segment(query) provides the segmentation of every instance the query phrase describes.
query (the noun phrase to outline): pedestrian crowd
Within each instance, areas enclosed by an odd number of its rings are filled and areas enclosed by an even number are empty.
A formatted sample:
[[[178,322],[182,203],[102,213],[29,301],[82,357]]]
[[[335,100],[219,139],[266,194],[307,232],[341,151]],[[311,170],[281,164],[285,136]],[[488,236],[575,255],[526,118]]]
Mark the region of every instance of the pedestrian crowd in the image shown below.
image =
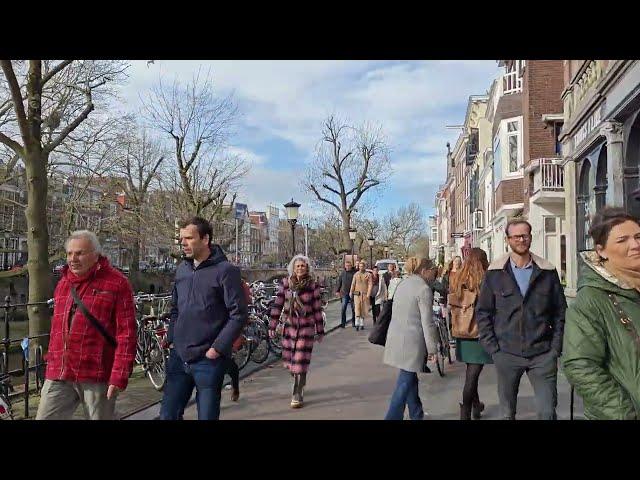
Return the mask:
[[[419,373],[429,371],[428,364],[434,361],[439,338],[434,319],[434,295],[445,296],[447,324],[455,343],[456,359],[467,367],[460,393],[460,420],[480,419],[485,407],[478,394],[485,364],[495,365],[501,419],[516,419],[520,380],[525,373],[533,388],[538,419],[556,420],[558,366],[584,401],[584,414],[587,419],[638,419],[640,414],[640,222],[620,208],[605,207],[595,215],[588,230],[596,249],[582,253],[577,295],[568,308],[556,266],[530,251],[532,226],[521,218],[509,220],[505,232],[510,252],[490,262],[485,251],[474,247],[442,269],[431,260],[415,256],[407,259],[402,276],[393,262],[382,274],[376,266],[346,258],[335,292],[341,300],[341,328],[347,327],[347,308],[351,309],[351,324],[355,331],[370,330],[369,341],[384,346],[383,362],[399,370],[384,419],[402,420],[407,408],[410,420],[424,419],[425,412],[419,393]],[[83,230],[71,233],[65,245],[67,261],[55,290],[46,375],[36,419],[69,419],[80,404],[89,419],[114,419],[117,394],[126,388],[133,369],[137,338],[133,292],[126,276],[110,265],[94,232]],[[176,269],[167,339],[169,353],[160,419],[180,420],[195,389],[198,419],[219,419],[224,375],[232,376],[232,400],[239,398],[238,370],[232,357],[247,321],[250,296],[239,267],[229,262],[220,246],[212,243],[212,228],[208,221],[195,216],[179,224],[183,260]],[[325,336],[320,286],[308,257],[295,254],[278,288],[270,315],[269,335],[273,337],[282,323],[282,360],[291,377],[291,408],[302,408],[314,345]]]

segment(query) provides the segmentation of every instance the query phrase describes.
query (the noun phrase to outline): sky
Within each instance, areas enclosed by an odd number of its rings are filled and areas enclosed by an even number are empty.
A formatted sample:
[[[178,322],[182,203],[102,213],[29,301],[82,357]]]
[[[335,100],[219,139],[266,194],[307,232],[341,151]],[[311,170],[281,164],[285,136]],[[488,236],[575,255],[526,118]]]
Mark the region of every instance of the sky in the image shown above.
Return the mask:
[[[247,61],[155,61],[149,64],[145,61],[132,61],[129,80],[123,92],[124,108],[132,113],[139,109],[140,99],[158,79],[189,81],[200,70],[212,79],[215,91],[222,96],[232,93],[240,113],[230,144],[230,150],[245,157],[251,164],[250,172],[244,181],[236,201],[247,204],[251,210],[265,210],[268,204],[281,206],[292,198],[302,205],[301,214],[313,215],[319,210],[317,201],[303,187],[304,172],[320,139],[323,122],[331,113],[357,124],[367,121],[380,125],[390,147],[392,168],[384,189],[375,195],[375,203],[368,216],[381,220],[384,215],[412,202],[418,203],[428,215],[432,213],[435,193],[446,177],[446,142],[454,143],[460,131],[445,126],[463,124],[469,96],[486,94],[499,69],[496,60],[408,61]]]

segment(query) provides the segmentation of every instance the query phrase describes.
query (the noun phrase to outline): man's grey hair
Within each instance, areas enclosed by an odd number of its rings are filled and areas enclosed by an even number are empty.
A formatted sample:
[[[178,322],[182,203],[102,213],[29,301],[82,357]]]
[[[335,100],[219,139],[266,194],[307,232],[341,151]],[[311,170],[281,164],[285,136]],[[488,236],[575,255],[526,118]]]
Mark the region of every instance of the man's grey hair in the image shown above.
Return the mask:
[[[101,255],[102,253],[102,249],[98,238],[95,233],[88,230],[79,230],[72,232],[65,242],[65,252],[67,249],[69,241],[76,239],[87,239],[91,244],[95,252]]]

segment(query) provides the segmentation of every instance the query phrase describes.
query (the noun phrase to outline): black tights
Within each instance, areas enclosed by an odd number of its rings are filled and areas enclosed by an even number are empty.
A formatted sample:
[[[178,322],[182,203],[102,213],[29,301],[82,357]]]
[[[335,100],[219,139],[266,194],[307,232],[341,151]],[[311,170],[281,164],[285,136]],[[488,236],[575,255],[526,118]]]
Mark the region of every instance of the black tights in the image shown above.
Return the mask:
[[[466,363],[466,376],[463,391],[463,405],[470,405],[479,402],[478,387],[478,382],[480,374],[484,366],[483,364],[476,364]]]

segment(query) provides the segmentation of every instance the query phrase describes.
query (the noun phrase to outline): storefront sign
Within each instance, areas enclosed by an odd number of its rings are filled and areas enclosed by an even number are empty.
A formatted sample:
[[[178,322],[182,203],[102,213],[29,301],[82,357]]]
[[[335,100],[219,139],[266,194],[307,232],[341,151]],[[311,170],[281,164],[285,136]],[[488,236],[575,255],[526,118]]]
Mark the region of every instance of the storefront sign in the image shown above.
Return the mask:
[[[576,133],[573,138],[574,148],[574,152],[580,146],[592,131],[600,124],[601,120],[601,107],[599,106],[587,119]]]

